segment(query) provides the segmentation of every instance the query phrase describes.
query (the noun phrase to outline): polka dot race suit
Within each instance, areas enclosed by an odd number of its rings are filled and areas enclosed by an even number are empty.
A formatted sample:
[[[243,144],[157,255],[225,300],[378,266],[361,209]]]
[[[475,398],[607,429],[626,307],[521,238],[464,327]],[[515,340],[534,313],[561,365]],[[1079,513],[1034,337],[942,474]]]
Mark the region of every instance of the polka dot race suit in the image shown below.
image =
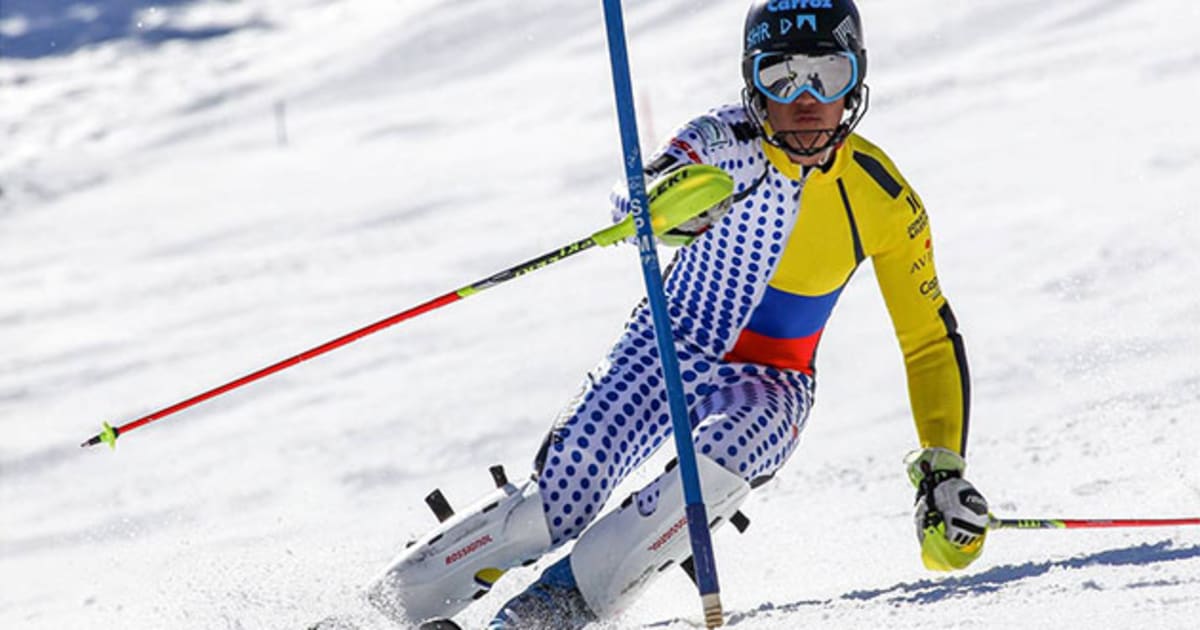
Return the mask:
[[[665,289],[697,451],[750,482],[773,475],[793,452],[813,401],[815,349],[838,297],[859,264],[870,256],[905,358],[912,408],[922,446],[941,446],[963,453],[966,443],[969,394],[966,358],[951,309],[941,292],[933,262],[929,221],[921,201],[881,150],[855,134],[838,148],[830,166],[801,172],[780,150],[761,141],[742,106],[729,106],[695,119],[680,129],[646,169],[651,177],[689,163],[713,164],[727,171],[735,181],[735,204],[712,228],[678,251],[667,273]],[[644,304],[636,310],[604,362],[589,374],[581,393],[554,426],[535,462],[547,519],[555,545],[577,537],[601,509],[616,485],[670,437],[671,425],[649,310]],[[624,192],[614,194],[614,217],[621,220],[630,207]],[[651,487],[638,496],[654,496]]]

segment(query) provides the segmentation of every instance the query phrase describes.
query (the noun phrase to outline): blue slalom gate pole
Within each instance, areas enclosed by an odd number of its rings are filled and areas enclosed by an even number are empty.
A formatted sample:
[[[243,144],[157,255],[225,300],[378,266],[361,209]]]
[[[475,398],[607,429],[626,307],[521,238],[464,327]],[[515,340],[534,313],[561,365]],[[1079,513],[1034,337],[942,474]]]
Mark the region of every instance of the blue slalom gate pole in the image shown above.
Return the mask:
[[[701,595],[707,628],[722,626],[723,621],[718,582],[706,510],[702,495],[688,411],[682,385],[673,337],[673,329],[669,318],[645,186],[643,164],[639,144],[621,0],[603,0],[614,87],[631,208],[637,230],[637,242],[663,371],[684,493],[689,533],[698,587]]]

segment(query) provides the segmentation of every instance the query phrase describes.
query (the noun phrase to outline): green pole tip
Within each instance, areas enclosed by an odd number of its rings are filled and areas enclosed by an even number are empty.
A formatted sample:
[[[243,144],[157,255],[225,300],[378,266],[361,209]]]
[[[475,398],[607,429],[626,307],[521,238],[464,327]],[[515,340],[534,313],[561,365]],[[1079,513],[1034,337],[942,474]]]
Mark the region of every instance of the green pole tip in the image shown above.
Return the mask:
[[[118,432],[109,423],[105,422],[103,424],[103,429],[99,436],[101,441],[109,445],[111,449],[115,450],[116,440],[118,436]]]

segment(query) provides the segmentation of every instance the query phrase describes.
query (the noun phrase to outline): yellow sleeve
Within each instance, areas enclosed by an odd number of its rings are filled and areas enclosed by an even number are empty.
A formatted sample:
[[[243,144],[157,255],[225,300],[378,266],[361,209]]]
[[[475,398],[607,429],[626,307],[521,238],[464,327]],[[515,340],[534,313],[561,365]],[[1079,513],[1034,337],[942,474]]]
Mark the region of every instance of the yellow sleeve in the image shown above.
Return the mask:
[[[883,247],[872,256],[877,278],[904,356],[910,400],[921,447],[944,447],[965,456],[969,417],[969,374],[964,346],[951,308],[941,290],[933,258],[933,245],[928,216],[919,196],[904,182],[892,208],[885,213]]]

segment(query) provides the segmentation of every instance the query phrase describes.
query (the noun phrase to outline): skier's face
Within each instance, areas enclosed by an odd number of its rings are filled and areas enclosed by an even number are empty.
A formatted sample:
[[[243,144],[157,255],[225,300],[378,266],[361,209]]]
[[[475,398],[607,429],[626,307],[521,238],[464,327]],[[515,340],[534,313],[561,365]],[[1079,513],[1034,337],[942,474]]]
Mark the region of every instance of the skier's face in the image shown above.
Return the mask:
[[[804,145],[809,146],[826,141],[830,133],[840,125],[844,108],[844,98],[828,104],[821,103],[810,94],[805,93],[788,105],[770,99],[766,99],[768,121],[775,132],[798,132],[796,140]],[[792,161],[805,166],[819,165],[826,157],[823,153],[815,156],[805,157],[790,154]]]

